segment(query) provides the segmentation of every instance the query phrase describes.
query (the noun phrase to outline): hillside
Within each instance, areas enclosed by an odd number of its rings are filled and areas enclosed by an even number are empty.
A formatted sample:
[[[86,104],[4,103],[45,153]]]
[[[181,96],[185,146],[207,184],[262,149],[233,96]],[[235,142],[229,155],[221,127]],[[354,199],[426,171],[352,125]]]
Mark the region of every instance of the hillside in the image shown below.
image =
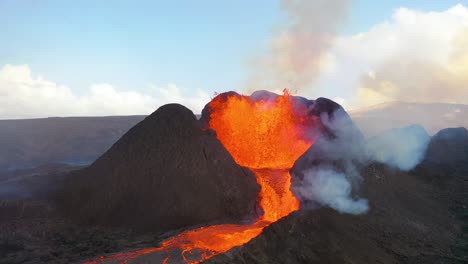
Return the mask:
[[[413,171],[405,172],[377,163],[368,164],[361,172],[363,179],[360,192],[369,202],[369,213],[360,215],[343,214],[331,209],[301,210],[271,225],[262,234],[245,245],[211,259],[206,263],[309,263],[313,262],[328,263],[465,263],[468,259],[468,228],[466,164],[468,159],[468,134],[465,128],[443,130],[432,137],[425,160]],[[0,263],[73,263],[112,253],[157,246],[174,232],[160,236],[156,233],[133,233],[128,230],[110,229],[72,225],[60,217],[46,201],[22,200],[3,200],[0,204]],[[134,152],[128,162],[148,161],[156,147],[163,147],[166,140],[157,144],[155,134],[142,131],[157,131],[164,128],[149,120],[141,123],[123,139],[122,144],[115,144],[110,155],[98,162],[105,165],[109,160],[114,160],[116,172],[123,171],[125,165],[114,158],[130,158],[119,154],[121,149],[144,149],[142,156],[136,157]],[[161,163],[145,162],[133,174],[132,180],[146,184],[161,177],[138,177],[145,171],[161,167]],[[172,155],[164,161],[157,159],[152,161],[163,163],[165,168],[179,170],[186,166],[171,166],[178,163],[172,151],[168,151]],[[159,263],[166,255],[150,254],[138,260],[144,263]],[[153,194],[173,191],[168,186],[181,182],[174,177],[165,177],[170,183]],[[152,142],[152,146],[129,144],[135,138],[141,138],[143,142]],[[121,178],[112,188],[120,190],[129,179]],[[193,177],[182,177],[187,186],[192,186]],[[176,119],[172,113],[171,118],[159,119],[168,124]],[[165,133],[165,138],[176,139],[178,134]],[[183,128],[170,131],[191,131],[189,124]],[[155,208],[143,208],[145,212],[156,212]],[[109,193],[107,188],[102,194],[119,195],[114,191]],[[174,122],[177,128],[186,122]],[[194,146],[182,148],[187,150],[198,149]],[[55,172],[48,178],[56,180]],[[93,179],[98,179],[98,173],[93,173]]]
[[[179,104],[169,104],[161,107],[127,132],[107,151],[90,166],[69,175],[64,188],[56,198],[62,212],[75,222],[94,225],[131,227],[139,230],[159,232],[216,221],[234,222],[254,213],[256,197],[259,189],[254,176],[247,170],[237,165],[212,131],[204,131],[192,111]]]

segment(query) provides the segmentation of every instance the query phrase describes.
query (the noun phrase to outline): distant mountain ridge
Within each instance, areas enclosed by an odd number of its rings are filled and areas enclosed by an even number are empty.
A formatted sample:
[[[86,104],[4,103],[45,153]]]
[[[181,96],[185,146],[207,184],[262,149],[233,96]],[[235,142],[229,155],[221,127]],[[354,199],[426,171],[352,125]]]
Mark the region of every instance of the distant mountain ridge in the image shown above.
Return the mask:
[[[403,127],[415,124],[420,124],[432,135],[445,128],[454,127],[468,127],[468,105],[443,103],[415,103],[395,101],[376,105],[370,107],[349,111],[349,113],[354,121],[366,136],[373,136],[388,129]]]
[[[33,167],[48,163],[64,163],[76,165],[82,165],[91,163],[102,154],[125,133],[137,123],[144,119],[145,116],[110,116],[108,117],[59,117],[35,119],[9,120],[0,120],[0,171],[5,170],[12,170]]]
[[[146,116],[109,116],[105,117],[56,117],[36,119],[8,120],[0,120],[0,174],[5,171],[34,167],[49,163],[66,163],[72,165],[85,165],[91,163],[108,149],[125,133],[132,127],[143,120]],[[404,127],[415,124],[419,124],[425,128],[429,134],[433,135],[444,128],[457,127],[468,127],[468,105],[441,103],[413,103],[396,101],[380,104],[347,112],[366,137],[371,137],[390,129]]]

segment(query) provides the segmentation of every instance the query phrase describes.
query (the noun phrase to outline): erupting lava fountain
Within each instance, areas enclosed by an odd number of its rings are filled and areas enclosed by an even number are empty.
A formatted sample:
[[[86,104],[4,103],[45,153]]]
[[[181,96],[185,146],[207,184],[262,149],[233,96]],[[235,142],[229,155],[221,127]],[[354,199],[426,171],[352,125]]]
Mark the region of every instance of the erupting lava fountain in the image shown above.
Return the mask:
[[[289,172],[295,161],[315,142],[309,133],[316,123],[315,117],[308,115],[307,107],[300,103],[299,97],[293,97],[285,90],[282,96],[274,96],[270,93],[266,96],[261,96],[263,92],[255,93],[251,96],[242,96],[235,93],[228,93],[217,96],[208,104],[209,116],[209,127],[216,131],[217,137],[239,165],[249,168],[255,174],[257,182],[262,187],[258,197],[258,203],[263,211],[261,215],[254,223],[243,225],[226,224],[209,226],[183,232],[162,242],[160,247],[122,253],[98,259],[87,263],[100,263],[108,261],[116,261],[120,263],[126,263],[148,253],[161,252],[167,255],[162,263],[170,263],[173,258],[182,258],[185,263],[199,263],[214,256],[246,243],[260,234],[265,227],[299,209],[300,203],[290,190],[291,178]]]

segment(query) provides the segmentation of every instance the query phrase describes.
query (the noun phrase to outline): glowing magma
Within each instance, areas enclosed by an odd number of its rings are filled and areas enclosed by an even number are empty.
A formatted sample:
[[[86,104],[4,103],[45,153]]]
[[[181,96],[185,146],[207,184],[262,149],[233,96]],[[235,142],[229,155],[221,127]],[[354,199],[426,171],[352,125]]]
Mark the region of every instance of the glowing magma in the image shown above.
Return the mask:
[[[261,99],[256,101],[246,96],[240,96],[235,94],[218,96],[209,103],[210,115],[209,127],[216,131],[217,137],[239,165],[247,167],[255,174],[257,181],[261,188],[258,201],[263,213],[254,223],[245,225],[226,224],[209,226],[183,232],[162,242],[160,247],[121,253],[106,257],[102,257],[89,263],[99,263],[107,261],[118,261],[122,264],[146,254],[157,252],[167,254],[162,263],[169,263],[177,258],[181,259],[187,263],[199,263],[214,256],[246,243],[260,234],[265,227],[294,211],[299,209],[299,202],[290,190],[291,180],[289,170],[297,159],[314,143],[311,139],[306,140],[305,133],[315,122],[307,115],[306,109],[299,104],[286,91],[283,95],[268,99]]]

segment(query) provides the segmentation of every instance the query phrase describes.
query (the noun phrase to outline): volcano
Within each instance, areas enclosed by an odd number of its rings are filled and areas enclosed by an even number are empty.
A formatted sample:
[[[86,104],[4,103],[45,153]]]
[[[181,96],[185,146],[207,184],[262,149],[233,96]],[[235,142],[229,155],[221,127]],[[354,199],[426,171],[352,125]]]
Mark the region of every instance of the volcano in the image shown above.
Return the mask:
[[[65,187],[54,196],[58,208],[68,219],[57,213],[51,201],[0,202],[0,214],[11,218],[5,222],[0,219],[0,263],[76,263],[85,261],[99,263],[275,263],[467,263],[467,164],[468,134],[466,128],[446,129],[432,137],[422,163],[409,172],[368,159],[363,137],[344,110],[333,101],[323,98],[312,100],[294,96],[259,92],[246,96],[230,92],[215,97],[205,108],[201,119],[197,120],[189,110],[180,105],[165,105],[131,130],[90,167],[67,175],[53,176],[49,182],[57,184],[68,177]],[[37,175],[38,179],[49,175]]]
[[[258,207],[257,212],[258,216],[255,220],[245,224],[229,224],[213,225],[183,232],[162,242],[160,247],[150,248],[132,252],[128,252],[101,258],[89,263],[98,263],[110,261],[126,263],[132,260],[138,261],[150,254],[159,254],[160,261],[164,263],[180,262],[191,263],[199,263],[219,254],[246,243],[260,234],[264,228],[295,211],[300,208],[300,200],[291,192],[291,176],[289,172],[297,160],[313,146],[315,141],[322,135],[333,138],[339,135],[324,121],[324,117],[328,120],[333,119],[334,113],[338,110],[344,111],[339,105],[325,98],[310,100],[301,97],[291,96],[286,89],[283,95],[278,95],[264,91],[255,92],[250,97],[231,92],[221,94],[214,98],[203,110],[200,124],[205,131],[214,131],[216,136],[231,155],[237,164],[248,169],[253,173],[260,188],[257,198]]]

